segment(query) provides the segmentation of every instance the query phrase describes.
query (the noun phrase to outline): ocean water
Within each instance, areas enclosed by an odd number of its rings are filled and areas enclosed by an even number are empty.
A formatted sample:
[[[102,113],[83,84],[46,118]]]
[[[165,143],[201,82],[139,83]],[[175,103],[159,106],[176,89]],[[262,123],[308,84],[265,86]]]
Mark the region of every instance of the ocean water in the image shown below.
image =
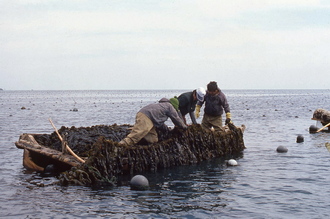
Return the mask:
[[[222,159],[209,160],[196,165],[171,168],[162,170],[156,173],[145,173],[151,188],[143,192],[130,190],[127,177],[119,186],[109,189],[99,189],[77,186],[63,187],[55,184],[56,177],[43,177],[36,173],[25,170],[22,164],[23,150],[16,148],[15,143],[21,133],[50,133],[54,131],[48,120],[50,117],[57,128],[64,126],[82,127],[104,124],[134,124],[135,113],[142,107],[163,97],[171,97],[187,90],[139,90],[137,91],[0,91],[0,218],[230,218],[330,218],[330,212],[330,153],[324,145],[330,141],[330,133],[309,134],[309,127],[317,123],[310,119],[317,108],[329,109],[330,90],[224,90],[231,108],[233,122],[237,125],[245,124],[247,128],[244,134],[246,149],[242,157],[237,158],[238,166],[228,168]],[[288,148],[288,153],[276,153],[277,146],[284,146]],[[304,137],[304,143],[296,143],[296,139],[299,134]]]

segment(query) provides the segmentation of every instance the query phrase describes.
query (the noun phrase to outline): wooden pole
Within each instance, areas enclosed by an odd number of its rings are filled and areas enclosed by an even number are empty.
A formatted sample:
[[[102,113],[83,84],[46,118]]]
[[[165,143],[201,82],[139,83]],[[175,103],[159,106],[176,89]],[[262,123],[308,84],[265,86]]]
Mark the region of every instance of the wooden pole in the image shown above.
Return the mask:
[[[330,126],[330,123],[328,123],[328,124],[324,126],[315,132],[317,133],[321,131],[327,127]]]
[[[62,146],[64,143],[66,150],[68,150],[71,155],[73,156],[79,161],[83,163],[85,163],[85,161],[73,152],[68,145],[67,142],[64,141],[62,137],[59,133],[57,129],[53,123],[51,119],[50,117],[49,120],[55,131],[62,143]],[[63,147],[62,148],[63,150]],[[62,152],[63,154],[63,151]]]

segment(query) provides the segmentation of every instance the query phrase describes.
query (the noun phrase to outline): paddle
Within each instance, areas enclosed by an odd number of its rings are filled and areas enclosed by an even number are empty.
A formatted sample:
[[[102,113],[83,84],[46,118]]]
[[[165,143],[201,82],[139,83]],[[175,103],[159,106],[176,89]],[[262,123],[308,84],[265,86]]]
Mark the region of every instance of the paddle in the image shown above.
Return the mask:
[[[69,152],[69,153],[79,161],[83,163],[85,163],[85,161],[73,152],[68,145],[67,142],[64,141],[62,137],[59,133],[57,129],[53,123],[50,117],[49,120],[51,124],[55,130],[55,131],[62,143],[62,148],[63,150],[63,145]],[[62,152],[63,154],[63,151]]]
[[[317,133],[321,131],[327,127],[330,126],[330,123],[328,123],[328,124],[324,126],[315,132]]]

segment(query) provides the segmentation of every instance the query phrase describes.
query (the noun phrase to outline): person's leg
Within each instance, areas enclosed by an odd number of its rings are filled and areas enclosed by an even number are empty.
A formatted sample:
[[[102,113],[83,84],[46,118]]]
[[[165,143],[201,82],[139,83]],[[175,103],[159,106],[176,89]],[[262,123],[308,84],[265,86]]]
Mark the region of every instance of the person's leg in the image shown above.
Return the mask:
[[[145,137],[144,135],[144,139],[149,143],[154,143],[158,142],[158,135],[155,127],[153,125],[153,127]]]
[[[222,116],[210,116],[206,114],[204,114],[201,126],[206,131],[211,131],[212,126],[216,132],[222,130]]]
[[[132,145],[137,143],[144,137],[148,134],[153,127],[153,124],[151,120],[144,114],[140,112],[138,114],[137,112],[135,124],[132,129],[131,133],[127,135],[127,137],[120,141],[119,144],[128,145]]]
[[[212,125],[215,131],[221,131],[222,129],[222,116],[220,115],[221,116],[216,116],[211,118],[210,121],[210,122]]]
[[[212,126],[213,125],[209,122],[210,116],[209,117],[206,113],[205,115],[204,113],[201,125],[204,130],[206,131],[210,131],[210,129]]]

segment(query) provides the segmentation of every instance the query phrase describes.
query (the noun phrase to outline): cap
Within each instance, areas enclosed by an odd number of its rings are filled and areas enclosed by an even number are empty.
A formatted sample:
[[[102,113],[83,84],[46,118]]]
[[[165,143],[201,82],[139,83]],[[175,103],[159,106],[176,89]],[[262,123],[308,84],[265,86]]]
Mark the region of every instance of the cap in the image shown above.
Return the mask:
[[[175,97],[173,98],[172,99],[171,97],[170,102],[177,111],[179,110],[179,100]]]

